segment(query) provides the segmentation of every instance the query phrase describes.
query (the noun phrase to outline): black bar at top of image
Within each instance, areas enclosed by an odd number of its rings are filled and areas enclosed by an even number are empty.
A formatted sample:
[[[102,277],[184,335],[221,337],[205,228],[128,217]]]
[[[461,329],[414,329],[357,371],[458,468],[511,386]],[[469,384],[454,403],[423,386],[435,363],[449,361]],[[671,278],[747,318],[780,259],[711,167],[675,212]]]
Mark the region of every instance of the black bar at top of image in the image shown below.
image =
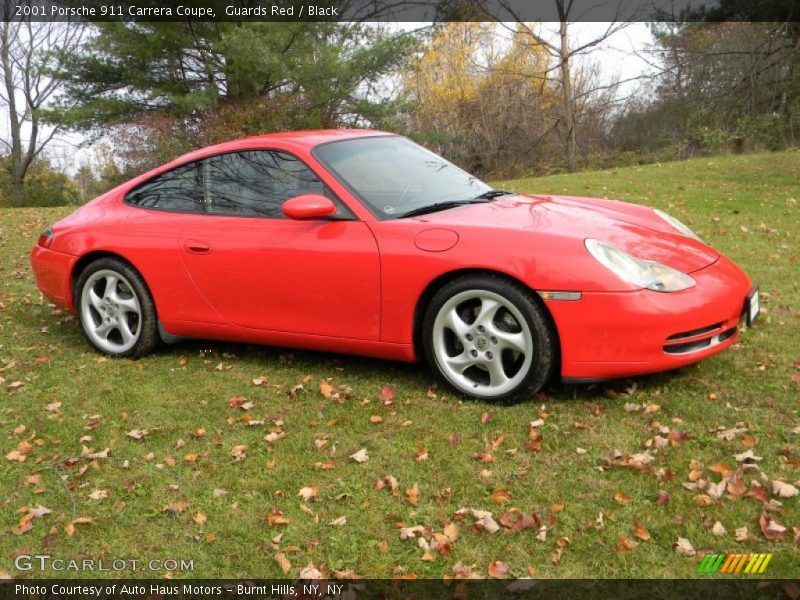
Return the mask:
[[[712,579],[650,580],[587,579],[567,580],[380,580],[373,579],[355,580],[239,580],[181,579],[171,580],[133,579],[129,580],[31,579],[0,582],[0,600],[82,600],[91,598],[97,600],[274,600],[339,600],[380,599],[385,600],[413,598],[417,600],[459,599],[470,600],[565,600],[601,598],[605,600],[679,600],[710,597],[716,600],[774,600],[791,599],[799,588],[796,580],[765,580],[742,577]]]
[[[556,0],[3,0],[3,20],[29,19],[35,21],[239,21],[353,21],[376,22],[487,21],[560,21]],[[757,2],[753,0],[571,0],[569,14],[566,20],[583,22],[634,21],[741,21],[800,22],[800,0],[773,0]]]

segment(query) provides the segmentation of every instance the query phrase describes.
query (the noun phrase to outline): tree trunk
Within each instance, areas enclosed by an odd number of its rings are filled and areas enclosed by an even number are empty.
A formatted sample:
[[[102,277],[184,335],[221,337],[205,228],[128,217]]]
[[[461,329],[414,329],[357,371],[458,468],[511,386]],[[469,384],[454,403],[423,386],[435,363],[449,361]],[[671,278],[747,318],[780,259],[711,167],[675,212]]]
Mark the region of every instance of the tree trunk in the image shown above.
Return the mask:
[[[3,81],[8,102],[9,124],[9,133],[11,138],[9,175],[10,179],[10,191],[9,204],[15,207],[22,206],[24,199],[24,175],[21,133],[21,125],[18,115],[16,101],[16,87],[14,83],[12,70],[13,66],[10,49],[11,24],[7,22],[2,25],[2,33],[0,37],[0,66],[3,72]]]
[[[10,178],[10,186],[9,203],[11,207],[21,207],[24,202],[24,180],[18,177],[16,177],[12,174]]]
[[[573,172],[577,170],[576,157],[575,116],[572,95],[572,89],[568,32],[568,24],[563,13],[560,25],[560,70],[563,98],[563,119],[566,130],[566,142],[567,164],[569,171]]]

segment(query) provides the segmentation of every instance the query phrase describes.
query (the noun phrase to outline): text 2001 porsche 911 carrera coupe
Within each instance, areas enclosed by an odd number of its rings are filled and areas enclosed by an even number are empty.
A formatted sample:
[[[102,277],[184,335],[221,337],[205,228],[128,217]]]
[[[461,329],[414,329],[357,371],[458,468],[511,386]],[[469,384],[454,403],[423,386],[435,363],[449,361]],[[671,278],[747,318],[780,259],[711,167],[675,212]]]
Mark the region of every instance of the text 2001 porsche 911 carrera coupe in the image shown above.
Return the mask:
[[[43,233],[30,256],[38,285],[47,298],[76,314],[86,338],[98,351],[114,357],[139,356],[152,351],[160,339],[207,338],[334,351],[411,361],[423,354],[435,371],[460,394],[498,401],[522,398],[541,388],[558,370],[563,379],[589,381],[665,370],[697,362],[733,344],[742,318],[750,325],[759,313],[759,293],[739,267],[669,215],[644,206],[600,199],[515,194],[496,190],[433,153],[400,136],[364,130],[331,130],[275,134],[246,138],[190,153],[101,195]]]

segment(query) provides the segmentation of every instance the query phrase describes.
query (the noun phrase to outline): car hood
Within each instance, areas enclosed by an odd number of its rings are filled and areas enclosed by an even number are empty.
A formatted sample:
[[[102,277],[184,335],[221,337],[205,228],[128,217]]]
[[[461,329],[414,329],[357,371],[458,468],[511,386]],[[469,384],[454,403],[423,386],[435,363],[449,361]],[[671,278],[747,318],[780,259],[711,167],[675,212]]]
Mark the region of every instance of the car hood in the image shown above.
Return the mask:
[[[704,268],[718,259],[720,253],[703,243],[680,234],[655,214],[651,208],[635,204],[601,199],[558,196],[524,195],[508,195],[489,203],[469,205],[455,209],[426,215],[420,219],[440,227],[451,226],[455,228],[467,226],[522,230],[549,236],[573,238],[582,245],[585,238],[594,238],[614,245],[638,258],[657,261],[687,273]]]

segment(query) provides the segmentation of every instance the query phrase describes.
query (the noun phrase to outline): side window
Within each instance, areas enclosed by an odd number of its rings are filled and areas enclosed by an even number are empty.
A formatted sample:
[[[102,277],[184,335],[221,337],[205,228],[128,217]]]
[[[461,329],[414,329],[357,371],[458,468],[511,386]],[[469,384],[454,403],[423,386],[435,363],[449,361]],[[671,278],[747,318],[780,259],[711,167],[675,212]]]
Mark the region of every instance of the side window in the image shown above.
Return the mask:
[[[130,204],[141,207],[180,212],[193,213],[200,213],[205,212],[202,193],[202,174],[197,163],[190,163],[159,175],[136,188],[126,195],[125,201]]]
[[[272,218],[284,218],[281,208],[284,201],[297,195],[314,193],[324,195],[333,199],[333,195],[319,178],[299,159],[285,152],[260,150],[224,154],[206,159],[203,163],[205,184],[204,193],[208,214],[239,216],[258,216]],[[342,206],[339,211],[339,216],[350,216]]]

